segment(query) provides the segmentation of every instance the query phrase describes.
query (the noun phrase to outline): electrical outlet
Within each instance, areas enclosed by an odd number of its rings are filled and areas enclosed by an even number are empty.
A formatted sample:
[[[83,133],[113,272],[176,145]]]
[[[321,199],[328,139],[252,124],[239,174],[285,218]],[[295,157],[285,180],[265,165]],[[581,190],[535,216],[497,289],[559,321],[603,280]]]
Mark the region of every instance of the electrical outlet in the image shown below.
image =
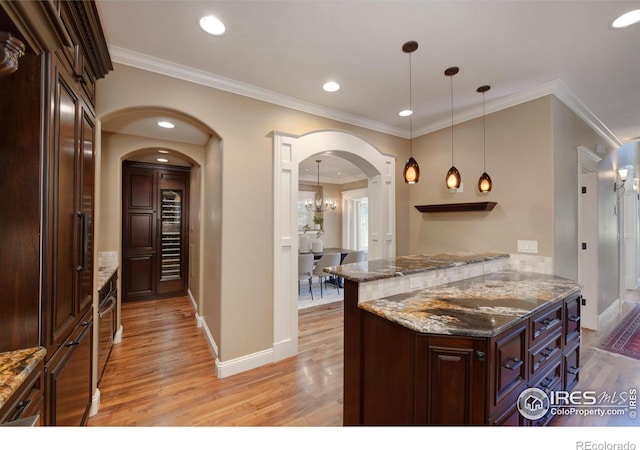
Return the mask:
[[[518,240],[517,243],[517,248],[518,252],[529,253],[538,253],[538,242],[534,240]]]

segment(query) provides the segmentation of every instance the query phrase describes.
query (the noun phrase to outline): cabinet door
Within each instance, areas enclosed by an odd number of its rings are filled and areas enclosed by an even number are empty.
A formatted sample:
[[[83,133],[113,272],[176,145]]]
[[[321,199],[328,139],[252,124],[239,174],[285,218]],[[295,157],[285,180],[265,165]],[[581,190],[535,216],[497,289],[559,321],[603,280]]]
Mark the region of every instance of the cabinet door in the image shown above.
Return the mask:
[[[78,154],[78,197],[79,201],[78,210],[79,225],[76,232],[78,245],[77,252],[78,262],[77,266],[78,274],[78,294],[80,314],[84,313],[92,304],[93,288],[93,244],[94,238],[93,234],[94,226],[94,145],[95,127],[92,113],[85,106],[81,109],[80,136],[80,146]]]
[[[417,346],[416,377],[416,424],[446,425],[485,424],[485,417],[486,341],[481,339],[450,337],[419,336]]]
[[[0,182],[1,186],[0,207],[0,258],[2,269],[0,283],[0,352],[39,346],[40,261],[41,207],[41,146],[40,137],[42,101],[40,85],[43,58],[27,52],[20,60],[19,70],[11,75],[0,79],[0,152],[2,159],[0,166]]]
[[[50,280],[48,301],[45,305],[48,318],[47,346],[48,354],[52,354],[54,349],[63,343],[77,323],[79,311],[77,305],[75,284],[77,268],[76,247],[78,243],[76,229],[78,221],[76,190],[76,148],[78,140],[77,125],[78,100],[69,82],[64,68],[59,66],[53,57],[52,68],[52,113],[51,142],[49,150],[48,228],[48,253],[47,263]]]

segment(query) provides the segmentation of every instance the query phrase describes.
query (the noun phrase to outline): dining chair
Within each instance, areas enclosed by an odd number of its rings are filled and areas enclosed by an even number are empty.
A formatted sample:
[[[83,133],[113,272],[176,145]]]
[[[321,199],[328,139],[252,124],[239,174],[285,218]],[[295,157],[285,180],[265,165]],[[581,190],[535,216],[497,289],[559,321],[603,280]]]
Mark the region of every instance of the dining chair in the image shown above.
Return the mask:
[[[365,253],[364,249],[359,251],[351,251],[347,253],[342,262],[343,266],[345,264],[360,262],[361,262],[365,260]]]
[[[299,254],[298,259],[298,271],[299,273],[298,284],[299,296],[300,294],[300,281],[308,280],[309,287],[309,291],[311,295],[311,299],[313,300],[312,283],[312,275],[314,268],[314,255],[311,253],[304,254]]]
[[[328,273],[324,271],[325,268],[340,265],[341,253],[325,253],[321,258],[317,260],[315,267],[312,274],[318,278],[320,284],[321,294],[321,298],[323,295],[323,287],[322,285],[324,281],[326,287],[326,278],[333,276]],[[336,278],[335,288],[339,291],[338,283]]]

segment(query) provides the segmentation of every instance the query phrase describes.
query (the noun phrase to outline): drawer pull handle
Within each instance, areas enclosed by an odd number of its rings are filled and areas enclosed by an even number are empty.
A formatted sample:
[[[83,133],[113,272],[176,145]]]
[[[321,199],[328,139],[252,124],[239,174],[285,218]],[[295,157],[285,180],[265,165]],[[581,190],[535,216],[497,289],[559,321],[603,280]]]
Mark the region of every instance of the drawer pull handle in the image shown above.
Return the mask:
[[[579,372],[579,367],[573,366],[571,366],[566,369],[569,374],[573,375],[577,375]]]
[[[511,359],[513,363],[514,364],[510,365],[507,363],[503,364],[503,367],[509,370],[513,371],[517,369],[522,366],[523,362],[524,361],[517,358],[511,358]]]
[[[485,361],[486,357],[486,355],[484,352],[477,350],[476,349],[475,354],[476,358],[481,361]]]
[[[545,378],[546,382],[547,383],[540,383],[540,386],[546,389],[548,389],[551,385],[554,379],[555,378],[551,378],[547,377]]]
[[[578,322],[580,320],[580,316],[576,315],[570,315],[568,318],[568,320],[574,322]]]
[[[14,415],[11,419],[10,421],[14,421],[20,419],[28,408],[32,401],[29,399],[20,402]]]
[[[546,359],[547,358],[553,353],[555,349],[547,347],[547,348],[544,349],[544,351],[541,351],[542,356]]]

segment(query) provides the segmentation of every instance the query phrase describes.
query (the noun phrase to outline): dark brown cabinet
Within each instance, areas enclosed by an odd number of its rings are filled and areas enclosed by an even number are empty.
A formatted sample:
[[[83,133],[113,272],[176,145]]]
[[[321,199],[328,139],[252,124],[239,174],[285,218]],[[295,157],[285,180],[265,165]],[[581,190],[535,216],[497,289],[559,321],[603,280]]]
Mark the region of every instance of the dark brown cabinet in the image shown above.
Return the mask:
[[[189,168],[148,164],[126,160],[123,164],[123,246],[122,295],[123,301],[127,301],[152,298],[158,296],[185,295],[187,286],[188,240],[188,212]]]
[[[364,310],[359,310],[362,336],[360,349],[361,387],[356,423],[370,425],[482,425],[544,426],[550,419],[550,414],[535,421],[524,418],[517,409],[517,397],[528,387],[536,387],[548,393],[560,389],[569,390],[575,386],[579,369],[579,325],[579,313],[580,295],[576,294],[565,299],[547,305],[530,317],[518,320],[499,334],[491,338],[421,334]]]
[[[26,51],[16,72],[0,79],[0,115],[0,150],[10,163],[0,166],[3,195],[0,205],[6,213],[0,220],[0,262],[9,269],[0,276],[0,285],[9,294],[0,298],[0,351],[40,346],[48,349],[44,363],[44,425],[80,425],[84,423],[91,398],[93,304],[94,204],[95,80],[106,75],[112,68],[95,3],[82,1],[0,2],[0,31],[12,33],[25,44]]]

